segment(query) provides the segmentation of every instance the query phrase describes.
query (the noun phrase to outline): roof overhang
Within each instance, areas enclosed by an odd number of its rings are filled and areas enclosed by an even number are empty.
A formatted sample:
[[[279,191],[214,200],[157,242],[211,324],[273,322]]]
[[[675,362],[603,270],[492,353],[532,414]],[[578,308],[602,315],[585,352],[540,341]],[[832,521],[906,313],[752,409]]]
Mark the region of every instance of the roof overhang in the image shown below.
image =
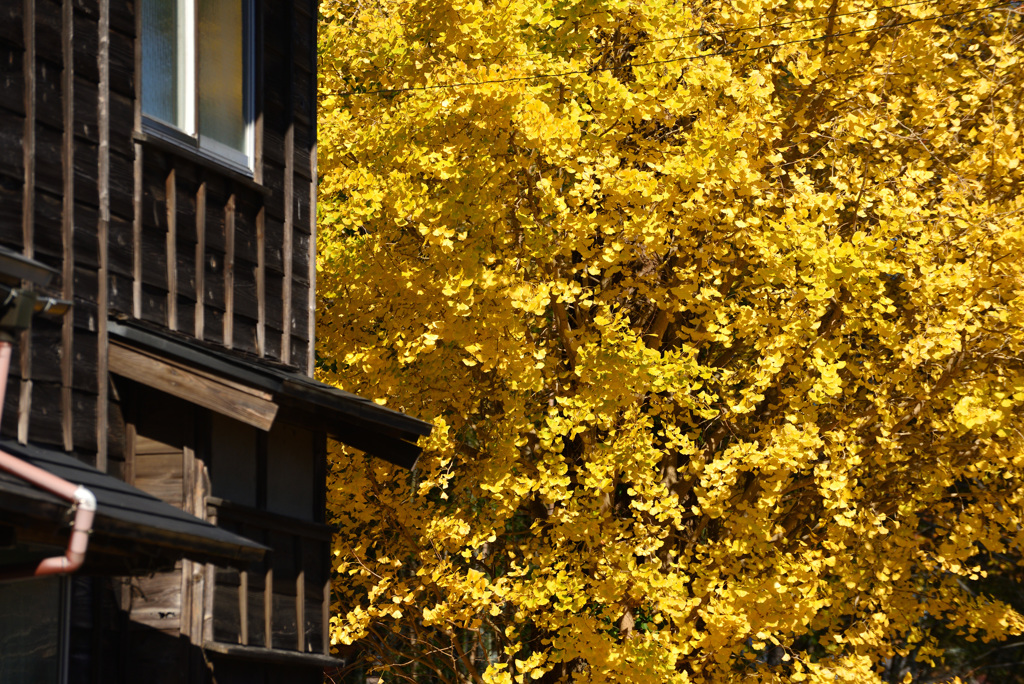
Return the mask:
[[[244,567],[263,558],[267,547],[212,525],[94,468],[70,455],[32,445],[23,445],[8,439],[0,439],[0,449],[72,483],[84,486],[96,496],[97,507],[89,549],[83,571],[115,568],[127,574],[168,567],[182,556],[197,561]],[[42,538],[66,536],[65,525],[69,502],[14,475],[0,471],[0,506],[5,521],[24,531],[42,533]]]
[[[110,371],[264,430],[269,430],[281,409],[286,409],[312,428],[322,430],[339,441],[402,467],[411,468],[421,452],[415,440],[430,433],[431,424],[325,384],[265,359],[248,358],[237,352],[230,353],[187,337],[145,327],[137,322],[111,321],[108,326],[111,343],[109,361]]]

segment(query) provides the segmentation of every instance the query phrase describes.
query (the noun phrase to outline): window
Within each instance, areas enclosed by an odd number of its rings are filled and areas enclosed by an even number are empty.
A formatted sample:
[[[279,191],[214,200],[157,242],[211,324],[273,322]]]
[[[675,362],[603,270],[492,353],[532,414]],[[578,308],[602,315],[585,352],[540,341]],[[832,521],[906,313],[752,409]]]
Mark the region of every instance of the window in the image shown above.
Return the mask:
[[[141,0],[142,37],[142,111],[147,131],[190,145],[223,162],[250,170],[252,154],[252,85],[253,59],[252,0]]]

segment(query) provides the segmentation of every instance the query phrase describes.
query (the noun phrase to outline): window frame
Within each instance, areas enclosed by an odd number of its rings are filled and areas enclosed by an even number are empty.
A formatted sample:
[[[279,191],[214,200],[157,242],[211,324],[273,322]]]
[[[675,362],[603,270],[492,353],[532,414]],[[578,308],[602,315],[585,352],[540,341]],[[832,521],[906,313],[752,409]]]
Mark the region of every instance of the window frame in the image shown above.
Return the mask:
[[[242,35],[243,111],[245,146],[244,152],[199,133],[198,69],[197,42],[199,0],[172,0],[184,15],[183,38],[178,41],[184,53],[182,59],[184,65],[181,90],[184,98],[184,129],[149,114],[143,108],[144,71],[142,42],[145,40],[141,6],[138,13],[137,34],[140,47],[137,51],[138,91],[136,99],[140,115],[141,133],[181,146],[206,159],[253,178],[255,169],[256,53],[256,0],[236,0],[242,3]]]

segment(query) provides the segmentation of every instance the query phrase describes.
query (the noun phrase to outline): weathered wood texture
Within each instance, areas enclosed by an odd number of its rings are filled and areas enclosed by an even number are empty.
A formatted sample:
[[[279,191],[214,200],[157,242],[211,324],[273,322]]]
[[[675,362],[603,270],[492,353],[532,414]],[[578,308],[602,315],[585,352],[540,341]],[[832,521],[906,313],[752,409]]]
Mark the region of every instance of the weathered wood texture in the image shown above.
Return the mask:
[[[225,502],[214,500],[210,505],[211,512],[216,514],[220,526],[273,547],[268,560],[244,573],[229,569],[218,568],[215,577],[213,614],[214,637],[217,641],[311,653],[329,653],[329,644],[324,638],[323,604],[327,575],[325,561],[330,541],[330,529],[324,526]]]
[[[23,335],[12,368],[4,433],[96,454],[99,465],[107,466],[106,321],[110,314],[128,315],[229,347],[271,358],[311,372],[313,359],[315,264],[315,4],[311,1],[255,0],[254,145],[251,176],[221,167],[185,148],[147,138],[141,128],[136,3],[87,0],[15,0],[0,10],[0,243],[53,266],[60,273],[48,292],[73,301],[76,307],[44,341],[34,334]]]
[[[0,243],[53,267],[58,274],[45,293],[73,301],[73,311],[57,320],[38,319],[17,344],[5,399],[3,434],[65,450],[171,503],[202,516],[207,513],[210,420],[202,406],[267,429],[273,410],[261,398],[192,374],[189,403],[155,390],[175,391],[169,368],[109,354],[106,323],[112,315],[132,317],[244,353],[253,353],[311,373],[313,361],[315,221],[315,3],[311,0],[254,0],[254,148],[251,175],[227,168],[188,148],[147,136],[140,110],[139,0],[15,0],[0,3]],[[244,524],[224,510],[226,525],[276,548],[266,564],[232,575],[185,561],[173,570],[126,582],[117,592],[128,623],[100,619],[101,610],[74,611],[90,644],[110,639],[121,656],[96,658],[97,650],[73,638],[72,651],[94,656],[79,669],[95,681],[202,682],[202,642],[220,635],[232,643],[323,653],[328,542],[321,526],[322,495],[317,494],[312,521],[291,530],[279,515]],[[218,681],[319,681],[316,668],[254,668],[233,657],[217,660]],[[285,478],[268,489],[268,437],[259,432],[253,457],[260,476],[250,500],[255,510],[278,501]],[[109,585],[96,584],[85,601],[105,606]],[[110,376],[135,363],[134,382]],[[311,480],[322,489],[323,467],[317,460]],[[322,436],[314,437],[315,459],[322,459]]]

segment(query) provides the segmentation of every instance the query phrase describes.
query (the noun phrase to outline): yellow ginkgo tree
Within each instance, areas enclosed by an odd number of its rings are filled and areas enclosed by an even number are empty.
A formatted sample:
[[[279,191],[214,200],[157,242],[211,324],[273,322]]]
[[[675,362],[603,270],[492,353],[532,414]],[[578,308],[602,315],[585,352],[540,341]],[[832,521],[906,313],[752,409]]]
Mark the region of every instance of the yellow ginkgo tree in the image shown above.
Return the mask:
[[[330,509],[337,526],[332,641],[350,660],[392,682],[579,683],[915,681],[967,673],[979,645],[1022,635],[1019,579],[1024,539],[1024,8],[990,0],[324,0],[319,41],[319,368],[323,379],[434,423],[420,461],[410,473],[340,447],[332,452]]]

